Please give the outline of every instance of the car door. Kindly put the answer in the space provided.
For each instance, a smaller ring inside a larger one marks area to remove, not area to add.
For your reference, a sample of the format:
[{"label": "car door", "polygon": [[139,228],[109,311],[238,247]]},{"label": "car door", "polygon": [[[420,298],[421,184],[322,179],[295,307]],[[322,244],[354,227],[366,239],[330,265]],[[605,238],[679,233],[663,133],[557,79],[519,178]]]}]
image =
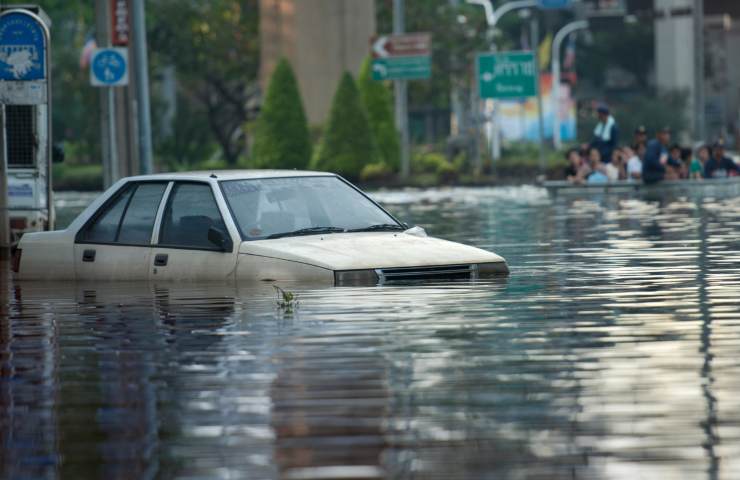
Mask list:
[{"label": "car door", "polygon": [[79,231],[75,238],[75,275],[78,280],[97,280],[101,279],[121,281],[144,280],[148,278],[150,252],[153,230],[157,216],[168,182],[131,182],[126,184],[104,204]]},{"label": "car door", "polygon": [[[175,183],[170,191],[160,218],[150,260],[149,278],[155,281],[176,281],[233,280],[237,257],[239,239],[234,226],[228,227],[224,221],[224,216],[218,204],[211,184],[207,182],[181,181]],[[209,230],[217,231],[224,241],[221,246],[213,242],[213,231],[209,235]]]}]

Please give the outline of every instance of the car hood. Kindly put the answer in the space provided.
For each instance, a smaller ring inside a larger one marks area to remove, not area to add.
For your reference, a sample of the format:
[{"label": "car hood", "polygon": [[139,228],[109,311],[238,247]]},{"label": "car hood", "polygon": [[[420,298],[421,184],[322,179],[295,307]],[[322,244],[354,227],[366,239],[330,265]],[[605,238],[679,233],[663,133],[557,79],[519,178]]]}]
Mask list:
[{"label": "car hood", "polygon": [[503,258],[493,253],[481,249],[431,237],[421,237],[401,232],[358,232],[289,237],[269,240],[248,241],[242,242],[239,250],[241,254],[255,255],[299,262],[333,270],[346,270],[446,265],[478,263],[506,263]]}]

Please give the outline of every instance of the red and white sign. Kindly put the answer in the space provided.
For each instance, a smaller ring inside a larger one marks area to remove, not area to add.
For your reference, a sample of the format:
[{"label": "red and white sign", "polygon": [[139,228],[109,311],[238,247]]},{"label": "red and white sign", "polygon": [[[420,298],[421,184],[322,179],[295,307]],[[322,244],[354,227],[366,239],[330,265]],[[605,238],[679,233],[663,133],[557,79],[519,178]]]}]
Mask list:
[{"label": "red and white sign", "polygon": [[430,55],[431,47],[431,34],[427,33],[412,33],[405,34],[382,36],[375,37],[371,40],[372,52],[373,58],[404,57],[411,56],[426,56]]},{"label": "red and white sign", "polygon": [[128,46],[130,34],[129,8],[129,4],[128,0],[111,0],[110,4],[111,20],[111,41],[113,46]]}]

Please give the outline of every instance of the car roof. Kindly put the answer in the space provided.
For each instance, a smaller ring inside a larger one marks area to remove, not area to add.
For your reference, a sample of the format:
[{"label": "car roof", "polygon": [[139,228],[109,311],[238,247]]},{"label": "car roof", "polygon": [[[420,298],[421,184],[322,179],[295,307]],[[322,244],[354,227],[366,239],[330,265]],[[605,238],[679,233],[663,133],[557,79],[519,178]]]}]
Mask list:
[{"label": "car roof", "polygon": [[292,170],[210,170],[186,172],[182,172],[162,173],[129,177],[125,180],[202,180],[233,180],[250,179],[273,178],[302,177],[331,176],[335,176],[335,174],[327,172]]}]

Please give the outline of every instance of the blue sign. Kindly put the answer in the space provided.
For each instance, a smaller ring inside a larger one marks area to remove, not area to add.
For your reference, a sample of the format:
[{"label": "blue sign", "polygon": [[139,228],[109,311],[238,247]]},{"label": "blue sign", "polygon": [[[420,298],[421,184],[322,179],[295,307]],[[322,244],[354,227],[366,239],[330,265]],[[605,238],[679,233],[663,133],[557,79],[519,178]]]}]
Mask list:
[{"label": "blue sign", "polygon": [[123,48],[104,48],[94,51],[91,61],[91,82],[93,86],[119,86],[128,84],[127,49]]},{"label": "blue sign", "polygon": [[45,76],[45,61],[46,41],[43,26],[33,17],[23,12],[13,12],[0,17],[0,80],[15,81],[44,80]]},{"label": "blue sign", "polygon": [[539,0],[539,7],[543,9],[560,9],[569,8],[571,5],[571,0]]}]

